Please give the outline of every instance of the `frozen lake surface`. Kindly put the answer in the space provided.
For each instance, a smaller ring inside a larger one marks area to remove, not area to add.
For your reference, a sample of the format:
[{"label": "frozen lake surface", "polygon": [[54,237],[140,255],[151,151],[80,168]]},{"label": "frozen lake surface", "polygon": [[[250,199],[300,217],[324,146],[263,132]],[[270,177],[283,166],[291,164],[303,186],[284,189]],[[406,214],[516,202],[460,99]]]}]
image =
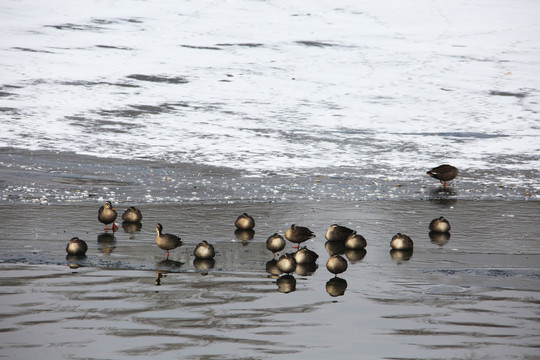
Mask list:
[{"label": "frozen lake surface", "polygon": [[[540,265],[539,221],[540,179],[540,4],[536,1],[246,1],[0,1],[0,302],[1,331],[0,358],[162,359],[358,359],[538,359],[538,317]],[[316,268],[298,267],[292,276],[279,275],[263,242],[275,232],[283,233],[292,223],[310,227],[318,236],[306,245],[320,255]],[[122,226],[115,234],[103,232],[96,209],[109,199],[120,212],[134,204],[143,210],[143,227]],[[351,252],[325,242],[324,233],[333,222],[356,229],[368,240],[367,252]],[[155,244],[155,223],[184,238],[185,246],[172,251],[169,262]],[[425,171],[445,162],[459,167],[459,176],[445,189]],[[256,218],[255,234],[251,240],[235,235],[233,221],[245,210]],[[193,246],[206,239],[217,247],[216,263],[202,264],[193,261]],[[65,245],[73,235],[88,241],[89,251],[85,259],[65,259]],[[389,241],[398,231],[410,235],[415,243],[414,253],[390,253]],[[347,258],[349,269],[336,279],[325,268],[326,259],[337,251]],[[427,225],[441,214],[452,222],[451,236],[429,237]]]},{"label": "frozen lake surface", "polygon": [[84,4],[55,0],[37,3],[30,1],[4,1],[0,6],[0,21],[3,34],[0,50],[2,73],[0,81],[0,146],[32,150],[66,151],[95,156],[223,166],[258,174],[262,171],[301,174],[316,168],[353,167],[355,173],[372,173],[416,179],[425,177],[425,171],[442,163],[450,163],[465,171],[478,172],[481,181],[497,184],[500,177],[534,186],[530,179],[539,177],[540,43],[540,5],[534,1],[435,1],[398,2],[318,1],[185,1],[161,3],[122,1],[89,1]]}]

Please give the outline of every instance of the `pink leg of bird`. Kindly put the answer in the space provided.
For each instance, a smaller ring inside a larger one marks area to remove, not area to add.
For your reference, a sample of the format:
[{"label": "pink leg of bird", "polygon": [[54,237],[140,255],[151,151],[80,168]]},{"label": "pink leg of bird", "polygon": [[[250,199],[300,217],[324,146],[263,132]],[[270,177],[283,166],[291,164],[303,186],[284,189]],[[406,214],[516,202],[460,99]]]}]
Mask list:
[{"label": "pink leg of bird", "polygon": [[111,230],[108,226],[107,224],[106,227],[103,229],[106,231]]},{"label": "pink leg of bird", "polygon": [[168,260],[169,256],[169,252],[167,249],[167,255],[166,260]]},{"label": "pink leg of bird", "polygon": [[117,231],[119,229],[117,225],[113,222],[112,229],[113,232]]}]

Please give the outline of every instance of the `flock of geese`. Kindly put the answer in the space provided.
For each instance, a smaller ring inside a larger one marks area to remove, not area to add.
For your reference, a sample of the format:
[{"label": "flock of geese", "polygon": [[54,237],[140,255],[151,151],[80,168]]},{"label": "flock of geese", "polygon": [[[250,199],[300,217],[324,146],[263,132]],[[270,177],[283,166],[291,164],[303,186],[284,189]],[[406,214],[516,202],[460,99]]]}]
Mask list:
[{"label": "flock of geese", "polygon": [[[284,237],[276,232],[266,240],[266,248],[273,253],[274,257],[286,247],[287,240],[295,244],[296,252],[282,254],[275,264],[280,272],[287,274],[294,272],[298,264],[314,264],[319,256],[313,251],[306,247],[300,248],[301,244],[316,236],[309,228],[294,224],[284,232]],[[326,230],[325,237],[328,241],[342,243],[346,249],[357,250],[364,249],[367,245],[366,239],[354,230],[334,223]],[[174,234],[163,233],[163,227],[159,222],[156,226],[156,245],[167,252],[167,260],[169,256],[169,251],[177,248],[183,244],[182,239]],[[105,225],[105,230],[119,230],[115,222],[117,214],[110,201],[106,201],[98,210],[98,220]],[[445,188],[448,182],[457,176],[458,170],[450,165],[441,165],[427,172],[431,176],[440,180]],[[346,271],[348,264],[346,259],[338,254],[330,255],[325,267],[335,276]],[[393,250],[408,251],[413,249],[413,240],[408,236],[398,232],[390,241],[390,245]],[[216,253],[213,245],[204,240],[195,247],[193,254],[196,259],[206,260],[213,259]],[[66,249],[69,256],[84,256],[88,248],[86,242],[74,236],[68,243]],[[448,233],[451,227],[448,221],[443,216],[431,220],[429,230],[434,233]],[[242,213],[235,221],[236,228],[240,230],[252,230],[255,226],[254,218],[246,213]],[[140,223],[142,219],[141,211],[134,207],[130,207],[122,214],[122,220],[126,223]]]}]

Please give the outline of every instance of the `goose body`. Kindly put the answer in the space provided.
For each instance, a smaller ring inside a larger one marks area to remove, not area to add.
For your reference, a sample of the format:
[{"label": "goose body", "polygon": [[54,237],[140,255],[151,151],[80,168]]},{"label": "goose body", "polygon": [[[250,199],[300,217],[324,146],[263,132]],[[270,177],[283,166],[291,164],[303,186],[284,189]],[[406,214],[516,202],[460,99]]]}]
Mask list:
[{"label": "goose body", "polygon": [[214,247],[205,240],[202,241],[202,242],[197,245],[194,251],[194,256],[198,259],[212,259],[215,255],[215,251]]},{"label": "goose body", "polygon": [[157,235],[156,240],[156,244],[162,249],[167,251],[167,260],[169,256],[169,250],[175,249],[183,244],[181,238],[175,235],[171,234],[162,234],[163,227],[159,222],[156,226]]},{"label": "goose body", "polygon": [[408,236],[404,234],[399,233],[392,237],[390,244],[392,248],[392,249],[399,250],[411,250],[413,247],[413,243],[412,239]]},{"label": "goose body", "polygon": [[440,233],[446,233],[450,231],[451,227],[449,221],[442,216],[440,217],[432,220],[429,225],[429,230],[433,232]]},{"label": "goose body", "polygon": [[252,229],[255,227],[255,223],[254,218],[247,214],[248,213],[243,213],[243,214],[239,216],[235,222],[235,226],[239,229],[245,230]]},{"label": "goose body", "polygon": [[69,242],[66,247],[66,252],[70,255],[80,256],[84,256],[88,248],[86,242],[82,240],[77,237],[73,237]]},{"label": "goose body", "polygon": [[290,241],[294,243],[297,243],[299,248],[299,244],[308,240],[316,236],[311,230],[306,227],[296,226],[294,223],[290,228],[285,231],[285,237]]},{"label": "goose body", "polygon": [[457,176],[459,171],[456,167],[447,164],[443,164],[432,169],[427,172],[428,175],[434,178],[439,180],[445,188],[448,184],[445,182],[453,180]]},{"label": "goose body", "polygon": [[142,214],[140,210],[132,206],[125,210],[122,216],[122,220],[125,222],[132,223],[137,223],[141,221],[142,219]]},{"label": "goose body", "polygon": [[353,230],[347,227],[338,225],[337,224],[333,224],[328,228],[326,233],[325,234],[325,238],[329,241],[345,241],[348,237],[353,231]]},{"label": "goose body", "polygon": [[317,253],[313,251],[306,248],[303,248],[299,250],[293,255],[297,264],[310,264],[315,263],[318,258],[319,257]]},{"label": "goose body", "polygon": [[357,234],[357,232],[353,231],[348,237],[345,242],[345,247],[348,249],[364,249],[367,245],[367,243],[365,239],[362,235]]},{"label": "goose body", "polygon": [[286,245],[286,241],[285,240],[282,236],[277,233],[275,233],[275,234],[269,237],[266,241],[266,248],[275,254],[276,253],[284,249]]},{"label": "goose body", "polygon": [[115,232],[118,228],[114,222],[117,218],[117,214],[116,210],[112,207],[112,205],[110,201],[106,201],[103,206],[100,207],[98,211],[98,220],[102,223],[106,225],[105,230],[111,230],[107,225],[112,223],[112,230]]},{"label": "goose body", "polygon": [[276,265],[281,272],[286,273],[290,273],[294,271],[296,267],[297,264],[295,259],[294,258],[291,254],[283,254],[279,259],[276,264]]},{"label": "goose body", "polygon": [[337,254],[335,254],[330,257],[327,262],[326,266],[328,271],[329,271],[337,276],[337,274],[342,273],[347,270],[348,264],[346,259],[345,259],[341,256]]}]

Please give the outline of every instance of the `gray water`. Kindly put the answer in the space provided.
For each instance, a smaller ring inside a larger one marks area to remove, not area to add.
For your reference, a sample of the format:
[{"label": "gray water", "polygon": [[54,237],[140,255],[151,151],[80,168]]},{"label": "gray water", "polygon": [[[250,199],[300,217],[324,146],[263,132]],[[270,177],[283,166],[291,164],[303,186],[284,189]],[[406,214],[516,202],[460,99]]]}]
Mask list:
[{"label": "gray water", "polygon": [[[0,205],[2,262],[1,298],[2,338],[0,354],[8,358],[153,358],[258,359],[271,358],[324,359],[337,356],[343,358],[428,359],[491,359],[495,358],[536,359],[539,338],[538,317],[540,262],[537,231],[538,203],[511,201],[365,201],[357,203],[332,201],[207,205],[141,205],[144,217],[141,229],[122,228],[116,233],[105,233],[96,218],[97,210],[93,204],[52,206]],[[306,245],[320,255],[315,269],[298,268],[288,279],[274,270],[271,253],[264,248],[264,240],[275,232],[283,233],[293,222],[310,228],[318,235]],[[367,253],[346,251],[324,241],[325,229],[334,221],[358,230],[368,240]],[[185,244],[165,260],[165,253],[155,245],[154,225],[159,220],[167,231],[183,237]],[[256,219],[254,238],[242,241],[234,235],[234,219],[245,210]],[[430,239],[427,227],[433,216],[445,215],[453,224],[450,239]],[[214,244],[218,252],[213,265],[196,264],[192,254],[195,244],[204,239]],[[411,235],[416,245],[412,254],[392,254],[389,245],[390,238],[398,231]],[[85,259],[66,259],[64,249],[68,239],[76,235],[88,242],[89,250]],[[349,261],[349,269],[336,280],[324,267],[330,253],[341,252]]]}]

